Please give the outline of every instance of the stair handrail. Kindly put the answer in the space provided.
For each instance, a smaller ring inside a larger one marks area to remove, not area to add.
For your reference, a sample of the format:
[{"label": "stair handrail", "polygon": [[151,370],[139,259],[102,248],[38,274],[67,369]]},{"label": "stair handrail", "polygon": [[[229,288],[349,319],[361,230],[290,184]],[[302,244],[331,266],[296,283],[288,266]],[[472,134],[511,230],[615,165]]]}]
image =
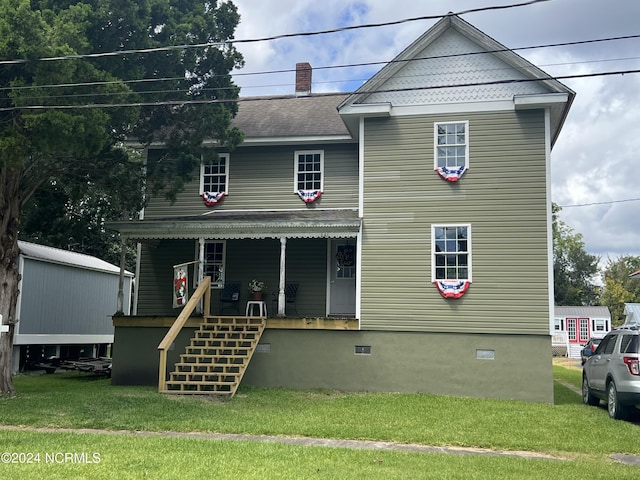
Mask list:
[{"label": "stair handrail", "polygon": [[166,379],[167,351],[171,346],[189,318],[204,296],[203,314],[206,318],[210,313],[210,303],[211,293],[210,289],[211,283],[211,278],[206,275],[202,280],[185,306],[168,331],[163,339],[158,346],[159,354],[159,376],[158,389],[160,393],[166,389]]}]

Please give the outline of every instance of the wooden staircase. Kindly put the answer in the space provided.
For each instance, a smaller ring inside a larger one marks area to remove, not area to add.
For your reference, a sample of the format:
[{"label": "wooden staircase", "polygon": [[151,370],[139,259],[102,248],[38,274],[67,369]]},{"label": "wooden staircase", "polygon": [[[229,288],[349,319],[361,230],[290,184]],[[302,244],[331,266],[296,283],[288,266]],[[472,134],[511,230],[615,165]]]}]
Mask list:
[{"label": "wooden staircase", "polygon": [[169,374],[169,379],[164,383],[165,388],[160,392],[167,394],[206,394],[233,397],[239,385],[266,325],[266,319],[258,317],[205,317],[203,321],[195,332],[184,354],[180,354],[180,359],[175,365],[175,370]]}]

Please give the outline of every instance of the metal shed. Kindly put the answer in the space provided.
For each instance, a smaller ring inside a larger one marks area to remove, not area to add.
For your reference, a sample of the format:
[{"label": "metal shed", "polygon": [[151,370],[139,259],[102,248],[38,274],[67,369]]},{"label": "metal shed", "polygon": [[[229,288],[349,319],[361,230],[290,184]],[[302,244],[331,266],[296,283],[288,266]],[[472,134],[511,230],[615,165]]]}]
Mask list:
[{"label": "metal shed", "polygon": [[[117,310],[117,299],[120,268],[95,257],[31,243],[19,241],[20,254],[19,265],[21,277],[16,315],[18,320],[14,333],[13,368],[15,374],[29,358],[54,355],[63,358],[105,355],[108,346],[113,343],[114,329],[111,318]],[[124,296],[124,311],[127,315],[130,311],[133,274],[125,271]]]}]

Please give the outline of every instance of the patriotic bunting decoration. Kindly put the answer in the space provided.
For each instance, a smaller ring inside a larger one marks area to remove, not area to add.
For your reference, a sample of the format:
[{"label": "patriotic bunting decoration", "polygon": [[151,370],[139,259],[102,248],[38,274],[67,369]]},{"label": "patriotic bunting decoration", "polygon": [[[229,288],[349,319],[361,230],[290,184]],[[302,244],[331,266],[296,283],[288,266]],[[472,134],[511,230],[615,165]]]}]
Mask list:
[{"label": "patriotic bunting decoration", "polygon": [[206,206],[214,206],[218,203],[224,198],[225,194],[224,192],[203,192],[201,195]]},{"label": "patriotic bunting decoration", "polygon": [[465,171],[465,166],[451,168],[443,167],[437,167],[436,170],[442,179],[452,182],[457,182],[462,175]]},{"label": "patriotic bunting decoration", "polygon": [[441,295],[445,298],[453,298],[457,299],[463,296],[467,290],[470,284],[470,281],[458,280],[437,280],[433,283],[435,283]]},{"label": "patriotic bunting decoration", "polygon": [[321,197],[321,193],[323,193],[319,190],[303,190],[301,189],[297,191],[298,196],[306,203],[310,203],[315,201],[316,200]]}]

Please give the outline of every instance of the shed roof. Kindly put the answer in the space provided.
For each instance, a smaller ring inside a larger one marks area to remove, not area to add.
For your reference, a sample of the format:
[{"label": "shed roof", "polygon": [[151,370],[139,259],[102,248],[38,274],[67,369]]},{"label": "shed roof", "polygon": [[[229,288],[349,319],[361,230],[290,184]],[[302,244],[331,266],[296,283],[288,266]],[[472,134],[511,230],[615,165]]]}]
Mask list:
[{"label": "shed roof", "polygon": [[610,319],[611,317],[610,312],[607,306],[555,306],[554,311],[555,317],[562,317],[591,318],[603,318]]},{"label": "shed roof", "polygon": [[[93,256],[60,249],[53,247],[22,241],[17,241],[21,255],[30,258],[52,263],[62,264],[74,267],[104,272],[118,275],[120,271],[119,267]],[[125,275],[133,277],[133,273],[125,271]]]},{"label": "shed roof", "polygon": [[640,304],[636,303],[625,303],[624,312],[626,316],[625,324],[640,324]]},{"label": "shed roof", "polygon": [[333,238],[358,236],[361,226],[361,219],[355,209],[301,209],[297,210],[210,211],[202,215],[163,218],[150,220],[110,222],[108,225],[130,239],[147,240],[186,238],[197,238],[206,233],[207,238],[218,239],[249,238],[257,239],[286,237],[291,238]]}]

